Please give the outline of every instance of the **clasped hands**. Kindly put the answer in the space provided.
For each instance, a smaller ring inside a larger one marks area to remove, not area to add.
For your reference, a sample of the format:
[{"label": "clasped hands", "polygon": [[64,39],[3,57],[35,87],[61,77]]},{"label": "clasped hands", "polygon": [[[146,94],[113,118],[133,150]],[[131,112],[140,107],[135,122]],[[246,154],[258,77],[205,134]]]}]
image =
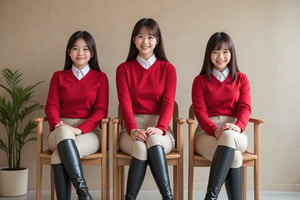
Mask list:
[{"label": "clasped hands", "polygon": [[224,131],[229,130],[233,130],[240,133],[242,132],[241,128],[236,125],[232,123],[228,123],[224,124],[221,128],[220,126],[218,129],[216,129],[214,133],[215,137],[220,138],[220,137],[223,133]]},{"label": "clasped hands", "polygon": [[150,127],[145,130],[143,129],[132,129],[130,133],[131,138],[135,141],[139,141],[146,142],[149,136],[152,135],[156,134],[163,135],[163,131],[161,129],[154,127]]},{"label": "clasped hands", "polygon": [[61,121],[55,125],[55,129],[56,128],[63,126],[64,126],[68,128],[72,130],[71,131],[75,134],[73,135],[78,135],[82,134],[82,130],[78,128],[73,127],[67,124],[65,124]]}]

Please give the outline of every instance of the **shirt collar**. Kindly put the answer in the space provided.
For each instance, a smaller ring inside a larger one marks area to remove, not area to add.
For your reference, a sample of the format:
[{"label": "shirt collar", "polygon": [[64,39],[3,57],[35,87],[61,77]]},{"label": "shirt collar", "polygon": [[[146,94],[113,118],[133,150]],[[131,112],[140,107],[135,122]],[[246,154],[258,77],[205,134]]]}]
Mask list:
[{"label": "shirt collar", "polygon": [[76,79],[80,79],[79,80],[85,76],[89,71],[91,69],[89,65],[88,65],[81,69],[76,68],[73,64],[72,66],[72,70],[73,74],[78,78]]},{"label": "shirt collar", "polygon": [[229,68],[227,66],[225,70],[221,72],[217,70],[214,68],[213,67],[212,74],[221,82],[222,82],[226,79],[230,72]]},{"label": "shirt collar", "polygon": [[157,58],[156,57],[154,53],[148,60],[143,59],[143,58],[138,55],[137,58],[136,58],[140,65],[141,65],[146,69],[148,69],[153,65]]}]

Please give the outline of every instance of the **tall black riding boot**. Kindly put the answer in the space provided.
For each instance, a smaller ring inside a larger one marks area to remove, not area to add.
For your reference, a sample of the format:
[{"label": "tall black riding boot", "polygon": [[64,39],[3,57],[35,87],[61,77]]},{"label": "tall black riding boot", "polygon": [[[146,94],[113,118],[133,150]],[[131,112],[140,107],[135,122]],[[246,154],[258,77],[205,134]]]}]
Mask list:
[{"label": "tall black riding boot", "polygon": [[85,179],[84,179],[82,167],[78,151],[76,146],[74,140],[70,139],[66,139],[58,143],[57,147],[62,163],[70,178],[70,179],[74,186],[76,190],[76,192],[78,196],[78,200],[92,200],[92,198],[89,193],[88,190]]},{"label": "tall black riding boot", "polygon": [[242,171],[242,167],[238,167],[240,168],[231,168],[229,171],[225,181],[225,185],[227,193],[228,199],[231,200],[242,200],[243,198],[243,180]]},{"label": "tall black riding boot", "polygon": [[133,157],[131,161],[128,173],[127,184],[126,191],[125,200],[135,200],[137,196],[144,179],[146,171],[147,163],[147,161],[140,160]]},{"label": "tall black riding boot", "polygon": [[235,149],[225,146],[218,146],[214,155],[211,166],[210,171],[209,180],[205,200],[216,200],[224,182],[232,163],[235,150]]},{"label": "tall black riding boot", "polygon": [[70,200],[71,194],[71,182],[69,177],[62,164],[53,164],[52,166],[54,174],[54,178],[56,194],[57,200]]},{"label": "tall black riding boot", "polygon": [[150,168],[153,176],[162,196],[163,200],[173,200],[172,190],[171,190],[169,178],[168,169],[165,156],[164,148],[160,145],[155,145],[157,146],[153,146],[148,149],[148,159]]}]

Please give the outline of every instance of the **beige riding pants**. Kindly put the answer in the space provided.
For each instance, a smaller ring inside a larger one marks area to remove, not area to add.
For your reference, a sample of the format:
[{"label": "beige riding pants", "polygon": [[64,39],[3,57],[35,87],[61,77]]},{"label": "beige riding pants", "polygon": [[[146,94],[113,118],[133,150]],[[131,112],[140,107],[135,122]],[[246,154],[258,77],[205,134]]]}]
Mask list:
[{"label": "beige riding pants", "polygon": [[[236,149],[231,167],[232,168],[237,168],[242,166],[242,153],[246,151],[248,144],[248,140],[247,136],[243,133],[239,133],[235,131],[231,130],[224,131],[223,135],[219,139],[206,133],[199,125],[195,132],[195,152],[203,156],[209,160],[212,161],[216,149],[218,145],[227,146]],[[216,124],[217,127],[221,127],[226,123],[235,123],[236,119],[232,117],[226,116],[217,116],[215,117],[211,117],[212,122]]]},{"label": "beige riding pants", "polygon": [[[169,126],[167,133],[165,134],[167,135],[153,135],[149,136],[147,142],[138,141],[134,141],[131,137],[127,132],[125,128],[122,129],[120,135],[119,141],[120,149],[124,152],[140,160],[147,160],[147,149],[148,149],[153,146],[158,145],[162,145],[164,148],[165,154],[169,153],[174,147],[175,143],[174,136]],[[157,123],[159,115],[140,114],[136,114],[135,116],[135,120],[138,128],[146,130],[149,127],[155,127]]]},{"label": "beige riding pants", "polygon": [[[101,129],[97,127],[93,131],[83,134],[76,136],[74,134],[70,129],[64,126],[62,126],[57,128],[48,135],[48,139],[47,141],[48,147],[53,153],[51,159],[51,163],[53,164],[57,164],[61,163],[61,160],[57,150],[57,144],[62,141],[68,139],[72,139],[74,140],[78,150],[80,157],[83,157],[94,153],[98,151],[100,147],[101,143],[100,141],[101,139]],[[61,120],[65,124],[72,125],[70,126],[76,127],[85,121],[85,119],[61,118]]]}]

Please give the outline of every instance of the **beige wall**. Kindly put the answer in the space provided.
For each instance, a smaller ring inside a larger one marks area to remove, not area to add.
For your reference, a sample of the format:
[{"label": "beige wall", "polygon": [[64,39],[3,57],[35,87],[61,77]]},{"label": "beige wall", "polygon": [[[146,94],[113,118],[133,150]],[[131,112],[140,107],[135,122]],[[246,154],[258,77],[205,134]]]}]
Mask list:
[{"label": "beige wall", "polygon": [[[130,0],[126,1],[122,0],[105,1],[97,0],[82,1],[72,0],[0,0],[0,67],[19,68],[24,74],[24,83],[31,83],[42,80],[46,81],[38,88],[36,98],[40,103],[45,103],[50,78],[54,71],[62,69],[64,61],[64,53],[67,40],[72,33],[77,30],[88,30],[94,37],[96,41],[102,69],[108,75],[110,83],[110,94],[109,117],[115,117],[117,103],[115,84],[115,69],[127,56],[131,31],[136,21],[142,17],[152,17],[158,21],[162,30],[168,59],[175,65],[178,75],[178,85],[176,99],[180,106],[180,116],[186,119],[189,106],[191,102],[190,92],[193,78],[199,73],[206,43],[210,35],[217,31],[224,31],[229,33],[235,42],[240,69],[248,75],[251,85],[252,96],[253,116],[265,119],[266,123],[262,127],[261,148],[261,190],[279,190],[300,191],[299,155],[300,141],[299,111],[300,93],[299,71],[300,45],[300,0],[266,0],[262,1],[254,0],[245,1],[233,0],[224,1],[184,0],[156,0],[148,1]],[[30,181],[29,190],[35,190],[35,141],[24,148],[22,164],[30,168]],[[98,168],[90,167],[86,175],[91,189],[98,189],[100,177]],[[206,184],[208,170],[197,168],[195,176],[197,176],[196,190],[203,190]],[[185,188],[187,188],[187,128],[185,124]],[[156,188],[149,172],[143,188],[152,190]],[[44,187],[47,191],[49,182],[48,169],[45,168]],[[3,153],[1,152],[0,166],[5,165],[6,161]],[[253,179],[249,178],[249,187],[252,188]],[[35,115],[43,115],[42,111]],[[252,175],[251,169],[248,175]]]}]

